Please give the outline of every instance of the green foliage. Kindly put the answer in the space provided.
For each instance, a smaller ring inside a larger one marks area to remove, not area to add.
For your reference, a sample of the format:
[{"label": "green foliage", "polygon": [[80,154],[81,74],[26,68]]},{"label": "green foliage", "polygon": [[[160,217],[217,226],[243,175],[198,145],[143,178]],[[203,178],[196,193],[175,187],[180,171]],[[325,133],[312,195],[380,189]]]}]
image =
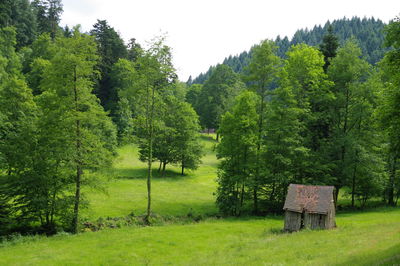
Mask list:
[{"label": "green foliage", "polygon": [[56,43],[57,47],[57,52],[46,69],[41,85],[43,92],[38,99],[38,103],[42,110],[40,118],[41,139],[40,148],[44,149],[41,153],[43,157],[42,162],[47,163],[47,167],[41,167],[41,169],[50,169],[48,175],[57,177],[53,186],[59,191],[58,185],[75,184],[75,198],[66,202],[75,203],[72,230],[76,232],[78,219],[79,206],[81,201],[80,190],[81,184],[88,184],[91,180],[85,180],[85,171],[94,170],[111,163],[113,148],[115,144],[115,132],[114,127],[92,92],[93,84],[92,79],[97,58],[95,44],[92,38],[79,32],[76,28],[72,38],[58,38]]},{"label": "green foliage", "polygon": [[330,64],[330,60],[336,56],[336,51],[339,46],[338,38],[334,35],[332,26],[331,25],[328,27],[328,31],[326,35],[325,34],[319,48],[322,53],[323,53],[325,62],[324,67],[324,71],[326,72]]},{"label": "green foliage", "polygon": [[63,5],[61,0],[33,0],[32,3],[33,8],[36,15],[37,27],[38,33],[41,34],[45,33],[49,33],[52,39],[54,40],[59,30],[59,26],[58,25],[61,19],[61,15],[63,11]]},{"label": "green foliage", "polygon": [[217,147],[217,157],[222,159],[218,173],[217,205],[222,213],[230,215],[240,215],[242,211],[245,199],[252,186],[252,178],[255,174],[254,169],[255,169],[258,137],[258,123],[257,104],[258,98],[256,94],[247,91],[242,93],[235,99],[235,104],[232,109],[232,113],[228,112],[223,115],[219,131],[221,135],[221,142]]},{"label": "green foliage", "polygon": [[96,87],[95,92],[98,97],[101,101],[101,103],[106,110],[110,110],[113,115],[118,101],[116,88],[111,85],[110,74],[113,65],[121,58],[127,58],[127,49],[122,39],[113,27],[109,26],[107,20],[98,20],[93,26],[93,28],[90,33],[95,38],[97,45],[100,58],[99,62],[97,66],[100,73],[100,78]]},{"label": "green foliage", "polygon": [[239,94],[240,91],[244,89],[244,85],[240,80],[239,76],[233,72],[233,71],[230,67],[223,65],[218,65],[212,73],[210,77],[203,86],[199,97],[198,112],[202,127],[210,129],[217,129],[219,126],[221,115],[223,114],[232,106],[234,97]]},{"label": "green foliage", "polygon": [[252,57],[246,70],[247,75],[243,78],[251,84],[251,89],[255,91],[260,99],[257,108],[258,119],[257,126],[257,146],[256,159],[254,167],[254,171],[255,171],[252,182],[253,190],[253,213],[258,214],[259,189],[263,182],[262,177],[267,173],[263,173],[264,166],[262,168],[261,155],[264,150],[265,152],[265,147],[262,147],[262,141],[265,136],[265,113],[267,94],[273,87],[277,80],[279,72],[281,71],[281,59],[275,55],[276,47],[272,41],[264,40],[258,46],[254,47]]},{"label": "green foliage", "polygon": [[[315,26],[311,29],[301,29],[296,32],[291,40],[287,37],[281,38],[279,35],[274,41],[277,48],[277,55],[282,58],[286,58],[286,54],[291,46],[302,43],[312,46],[316,46],[323,45],[325,36],[333,41],[331,44],[334,44],[333,36],[329,32],[329,28],[333,28],[333,33],[337,38],[340,44],[344,44],[348,39],[355,38],[357,39],[361,47],[363,55],[369,63],[374,64],[380,61],[387,50],[383,48],[384,38],[383,29],[385,25],[381,20],[372,18],[362,18],[354,17],[350,19],[345,18],[328,22],[323,26]],[[249,51],[245,51],[236,56],[230,56],[224,59],[223,64],[230,66],[236,73],[243,73],[251,59],[254,46]],[[215,67],[211,66],[207,72],[201,74],[192,80],[190,84],[203,84],[210,77],[211,73]]]},{"label": "green foliage", "polygon": [[35,14],[32,6],[29,0],[5,0],[0,3],[0,28],[5,27],[9,27],[13,26],[16,30],[16,49],[20,50],[19,49],[32,43],[36,36],[36,31],[37,31]]},{"label": "green foliage", "polygon": [[371,75],[371,67],[365,60],[361,59],[361,50],[354,41],[349,41],[343,47],[339,49],[336,57],[331,61],[331,65],[328,71],[330,78],[335,84],[332,90],[336,98],[332,106],[332,150],[332,158],[335,165],[332,174],[335,178],[334,184],[337,190],[341,187],[352,183],[353,194],[357,194],[356,187],[359,177],[364,184],[366,180],[371,180],[370,186],[376,183],[375,191],[379,191],[380,175],[382,175],[382,162],[380,159],[379,149],[375,148],[381,145],[376,138],[378,131],[373,125],[372,115],[376,100],[376,95],[377,85],[373,80],[367,81]]},{"label": "green foliage", "polygon": [[[155,125],[154,132],[155,133],[153,151],[153,160],[161,161],[159,170],[164,175],[167,164],[177,164],[182,166],[182,176],[184,173],[184,168],[196,169],[200,162],[200,158],[202,155],[202,150],[197,140],[199,128],[197,115],[193,109],[188,103],[182,102],[173,96],[169,96],[164,101],[163,113],[161,119],[162,122]],[[142,161],[148,161],[148,149],[147,142],[142,142],[141,144],[140,157]]]},{"label": "green foliage", "polygon": [[277,202],[282,203],[286,195],[288,185],[291,183],[304,183],[308,181],[301,178],[299,174],[306,163],[308,165],[310,149],[304,146],[305,144],[303,133],[304,131],[304,124],[301,119],[306,111],[298,106],[295,96],[291,87],[282,86],[275,89],[271,94],[271,99],[266,111],[266,116],[265,137],[262,144],[264,148],[262,152],[262,159],[265,169],[264,177],[260,181],[260,186],[262,187],[265,200],[270,203]]},{"label": "green foliage", "polygon": [[400,18],[395,18],[385,29],[387,34],[386,45],[387,46],[392,48],[385,56],[381,64],[383,71],[383,80],[385,85],[380,92],[380,103],[377,112],[377,116],[379,120],[381,128],[383,129],[385,138],[387,145],[387,165],[388,179],[386,187],[386,197],[390,205],[395,205],[400,197],[400,178],[398,168],[399,170],[400,146],[399,136],[400,130],[400,117],[399,113],[400,95],[399,89],[400,83]]},{"label": "green foliage", "polygon": [[[32,167],[34,156],[32,152],[36,141],[35,136],[36,108],[31,91],[27,86],[21,73],[21,65],[14,49],[16,42],[16,34],[14,28],[4,28],[0,30],[0,118],[1,122],[0,127],[0,174],[7,174],[6,178],[7,180],[6,185],[10,191],[4,191],[9,196],[13,194],[25,177],[30,175]],[[15,187],[9,184],[15,181]]]},{"label": "green foliage", "polygon": [[186,102],[190,103],[196,112],[199,113],[200,111],[200,97],[202,89],[202,85],[200,84],[194,84],[190,86],[189,87],[187,91],[186,96],[185,98]]},{"label": "green foliage", "polygon": [[111,70],[110,77],[111,86],[113,87],[117,94],[118,102],[113,118],[118,130],[118,137],[119,143],[127,143],[132,140],[133,130],[133,124],[132,117],[137,113],[138,99],[138,93],[139,89],[136,85],[137,72],[136,72],[134,63],[125,59],[119,59],[117,63],[114,64]]}]

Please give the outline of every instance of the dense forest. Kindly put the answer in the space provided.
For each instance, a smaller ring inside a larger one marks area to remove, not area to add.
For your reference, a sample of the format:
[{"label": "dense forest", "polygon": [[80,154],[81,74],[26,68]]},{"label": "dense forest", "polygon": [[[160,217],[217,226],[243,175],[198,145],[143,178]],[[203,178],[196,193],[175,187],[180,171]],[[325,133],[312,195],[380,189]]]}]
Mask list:
[{"label": "dense forest", "polygon": [[59,27],[63,6],[60,0],[7,0],[0,5],[0,234],[39,232],[51,234],[61,230],[77,233],[81,229],[80,214],[87,201],[81,189],[86,185],[97,189],[100,184],[93,173],[112,164],[118,145],[133,144],[138,146],[140,160],[147,163],[147,201],[146,224],[151,224],[152,206],[152,178],[154,163],[163,176],[168,165],[180,166],[182,176],[186,169],[198,169],[203,153],[199,140],[200,130],[217,130],[216,152],[220,162],[218,168],[216,202],[221,214],[238,216],[248,212],[258,215],[281,210],[289,183],[331,185],[336,188],[336,196],[344,190],[351,195],[351,206],[358,200],[362,205],[372,198],[380,198],[385,204],[396,205],[400,195],[399,159],[400,155],[400,71],[400,20],[396,19],[387,25],[376,19],[338,20],[312,30],[299,30],[291,41],[287,39],[266,40],[253,47],[250,52],[226,59],[225,64],[217,65],[199,81],[188,84],[180,82],[172,62],[171,48],[165,45],[163,36],[157,37],[145,48],[133,38],[126,44],[116,30],[104,20],[98,20],[86,34],[77,26],[71,29]]},{"label": "dense forest", "polygon": [[[387,49],[384,46],[384,30],[385,25],[381,20],[372,18],[369,19],[365,18],[361,19],[357,17],[349,19],[345,18],[328,22],[322,27],[321,25],[315,26],[311,29],[301,29],[295,32],[294,36],[289,40],[288,36],[283,37],[277,36],[274,42],[277,47],[276,54],[282,58],[286,58],[286,54],[290,47],[297,44],[302,43],[312,46],[317,46],[322,42],[323,38],[328,32],[330,28],[338,39],[340,44],[344,44],[348,39],[355,39],[362,51],[363,58],[373,65],[382,59],[384,54]],[[242,73],[245,68],[248,64],[252,55],[252,47],[249,51],[245,51],[235,56],[229,56],[221,63],[229,66],[237,73]],[[215,67],[211,66],[207,72],[201,74],[195,78],[190,77],[187,84],[203,84],[210,76]]]}]

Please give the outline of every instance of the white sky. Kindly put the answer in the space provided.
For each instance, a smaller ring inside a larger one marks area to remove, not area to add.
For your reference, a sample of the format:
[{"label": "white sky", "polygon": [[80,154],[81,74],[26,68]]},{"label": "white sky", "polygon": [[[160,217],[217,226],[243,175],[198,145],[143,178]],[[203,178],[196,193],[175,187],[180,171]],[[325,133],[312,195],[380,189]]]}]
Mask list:
[{"label": "white sky", "polygon": [[64,8],[61,24],[72,26],[80,23],[84,31],[89,31],[98,19],[104,19],[119,32],[125,41],[134,38],[142,45],[161,33],[167,33],[167,44],[173,48],[174,65],[177,69],[180,80],[186,81],[191,74],[193,78],[199,74],[208,70],[209,66],[222,62],[226,56],[238,54],[264,39],[274,39],[278,35],[292,37],[296,30],[307,27],[311,28],[315,25],[323,24],[327,21],[345,17],[350,18],[354,16],[363,17],[369,17],[373,16],[387,22],[400,14],[400,0],[296,0],[145,0],[63,0]]}]

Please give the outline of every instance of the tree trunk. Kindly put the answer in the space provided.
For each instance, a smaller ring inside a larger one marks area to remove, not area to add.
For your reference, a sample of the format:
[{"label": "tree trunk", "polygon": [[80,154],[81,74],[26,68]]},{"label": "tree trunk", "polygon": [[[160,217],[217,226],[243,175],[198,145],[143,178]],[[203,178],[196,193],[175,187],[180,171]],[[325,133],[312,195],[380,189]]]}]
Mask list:
[{"label": "tree trunk", "polygon": [[391,206],[395,206],[394,195],[395,180],[396,170],[396,165],[397,161],[395,157],[395,155],[391,163],[389,177],[388,197],[388,204]]},{"label": "tree trunk", "polygon": [[240,202],[239,216],[241,215],[241,211],[243,206],[244,198],[245,185],[244,182],[243,182],[241,190],[240,201]]},{"label": "tree trunk", "polygon": [[263,119],[265,90],[264,86],[264,80],[260,88],[260,109],[258,125],[258,138],[257,142],[256,163],[256,174],[254,178],[253,195],[253,210],[254,214],[258,215],[258,186],[260,171],[260,157],[261,147],[262,135]]},{"label": "tree trunk", "polygon": [[73,233],[78,233],[79,215],[80,196],[80,189],[81,177],[82,169],[81,171],[81,166],[78,164],[76,168],[76,181],[75,179],[76,184],[75,199],[74,209],[73,222]]},{"label": "tree trunk", "polygon": [[335,209],[337,209],[338,197],[340,189],[340,186],[335,186],[335,191],[336,189],[334,200]]},{"label": "tree trunk", "polygon": [[355,204],[355,194],[356,178],[356,173],[357,165],[356,163],[353,170],[352,185],[352,200],[351,207],[354,208]]},{"label": "tree trunk", "polygon": [[[73,215],[72,228],[74,234],[78,233],[79,215],[80,195],[81,177],[82,173],[81,150],[81,122],[77,117],[76,122],[76,129],[75,127],[76,141],[75,145],[76,151],[76,172],[75,183],[76,187],[75,192],[74,211]],[[76,67],[75,65],[74,72],[74,93],[75,107],[76,115],[78,115],[78,100],[79,102],[78,91],[76,85],[77,80]]]},{"label": "tree trunk", "polygon": [[154,112],[155,96],[155,90],[154,86],[150,89],[152,90],[151,99],[151,105],[150,107],[149,93],[147,93],[147,100],[149,112],[147,112],[148,118],[147,127],[148,125],[148,134],[149,132],[148,139],[149,146],[148,157],[148,163],[147,184],[147,196],[148,200],[147,209],[147,213],[145,218],[145,222],[150,225],[151,205],[151,190],[152,168],[152,163],[153,141],[153,116]]},{"label": "tree trunk", "polygon": [[182,162],[181,169],[181,175],[183,176],[184,175],[184,171],[185,167],[183,163]]},{"label": "tree trunk", "polygon": [[165,176],[165,172],[167,163],[165,161],[163,164],[162,172],[162,176]]},{"label": "tree trunk", "polygon": [[160,173],[162,165],[162,161],[160,161],[159,168],[158,169],[158,173]]},{"label": "tree trunk", "polygon": [[216,136],[216,140],[218,143],[219,139],[219,133],[217,131]]}]

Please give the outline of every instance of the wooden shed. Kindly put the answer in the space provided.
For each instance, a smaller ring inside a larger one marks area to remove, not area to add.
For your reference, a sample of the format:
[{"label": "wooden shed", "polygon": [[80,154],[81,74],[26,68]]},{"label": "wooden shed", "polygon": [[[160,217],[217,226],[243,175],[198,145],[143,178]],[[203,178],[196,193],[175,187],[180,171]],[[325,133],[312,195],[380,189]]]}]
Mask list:
[{"label": "wooden shed", "polygon": [[297,231],[303,228],[316,229],[328,229],[336,227],[335,220],[335,214],[334,195],[335,191],[333,186],[308,186],[304,185],[290,184],[288,190],[284,206],[285,214],[284,230],[290,232]]}]

